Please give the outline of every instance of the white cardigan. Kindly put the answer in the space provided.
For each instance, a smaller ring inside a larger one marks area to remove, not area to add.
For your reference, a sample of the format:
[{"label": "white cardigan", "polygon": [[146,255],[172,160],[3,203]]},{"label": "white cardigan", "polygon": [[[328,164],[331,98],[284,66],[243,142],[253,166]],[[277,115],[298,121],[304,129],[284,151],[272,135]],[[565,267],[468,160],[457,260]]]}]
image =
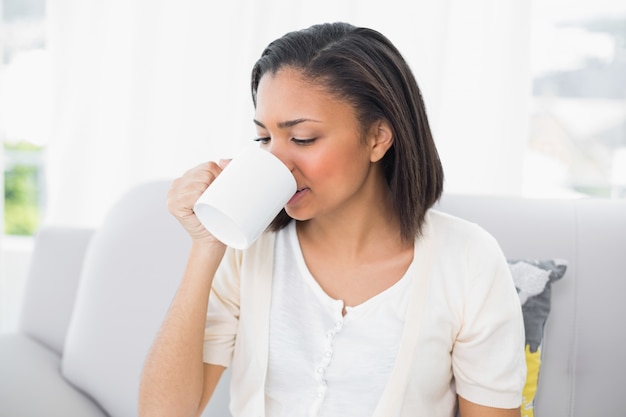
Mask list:
[{"label": "white cardigan", "polygon": [[[413,301],[409,306],[396,365],[380,399],[373,417],[407,416],[452,417],[455,412],[457,393],[472,402],[502,408],[519,407],[525,378],[524,331],[520,303],[506,261],[495,239],[479,226],[431,209],[427,214],[422,234],[415,242],[414,275],[410,289]],[[274,242],[275,233],[265,233],[253,246],[244,251],[228,249],[214,281],[210,299],[204,346],[204,362],[232,367],[231,392],[231,411],[235,417],[260,417],[265,415],[264,390],[268,356],[268,341]]]}]

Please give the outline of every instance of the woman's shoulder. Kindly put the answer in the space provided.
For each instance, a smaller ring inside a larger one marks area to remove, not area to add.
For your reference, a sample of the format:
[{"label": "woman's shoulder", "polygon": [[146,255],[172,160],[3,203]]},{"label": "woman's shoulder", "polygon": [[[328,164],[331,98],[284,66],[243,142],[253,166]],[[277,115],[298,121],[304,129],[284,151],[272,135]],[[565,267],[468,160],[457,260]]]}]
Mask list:
[{"label": "woman's shoulder", "polygon": [[427,213],[425,221],[425,230],[429,231],[430,233],[439,235],[441,234],[450,235],[456,237],[461,237],[463,236],[481,238],[491,237],[491,234],[478,224],[463,218],[431,208]]},{"label": "woman's shoulder", "polygon": [[455,271],[456,276],[448,277],[458,283],[465,282],[461,287],[469,288],[474,287],[487,289],[492,285],[494,280],[501,279],[511,281],[503,251],[495,237],[478,224],[459,217],[433,210],[428,213],[428,235],[427,240],[432,246],[433,252],[437,254],[435,264],[442,266],[442,270]]},{"label": "woman's shoulder", "polygon": [[434,209],[430,209],[426,216],[426,221],[424,227],[423,238],[431,242],[437,246],[439,250],[455,252],[461,251],[465,253],[497,253],[501,251],[499,244],[493,235],[478,224],[469,220]]}]

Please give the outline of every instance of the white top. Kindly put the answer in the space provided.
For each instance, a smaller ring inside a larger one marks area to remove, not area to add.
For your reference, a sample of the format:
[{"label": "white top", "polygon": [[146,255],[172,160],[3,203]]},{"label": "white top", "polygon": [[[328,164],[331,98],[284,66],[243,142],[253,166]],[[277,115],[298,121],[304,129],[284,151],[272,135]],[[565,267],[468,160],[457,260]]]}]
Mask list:
[{"label": "white top", "polygon": [[372,415],[395,364],[404,325],[409,296],[407,290],[411,276],[406,275],[391,287],[356,307],[346,306],[346,315],[342,315],[345,302],[332,298],[324,292],[307,268],[299,244],[294,221],[288,227],[279,232],[276,237],[274,276],[270,312],[269,361],[265,390],[266,400],[266,417],[316,416],[360,417]]},{"label": "white top", "polygon": [[[457,393],[472,402],[494,407],[511,408],[520,406],[525,377],[524,330],[520,302],[505,258],[495,239],[479,226],[430,209],[421,236],[416,239],[408,289],[410,300],[407,306],[402,336],[395,365],[378,400],[372,417],[454,417]],[[213,282],[206,325],[204,352],[204,362],[231,367],[231,411],[234,417],[261,417],[265,415],[267,373],[270,357],[270,334],[276,233],[265,233],[249,248],[243,251],[228,249]]]}]

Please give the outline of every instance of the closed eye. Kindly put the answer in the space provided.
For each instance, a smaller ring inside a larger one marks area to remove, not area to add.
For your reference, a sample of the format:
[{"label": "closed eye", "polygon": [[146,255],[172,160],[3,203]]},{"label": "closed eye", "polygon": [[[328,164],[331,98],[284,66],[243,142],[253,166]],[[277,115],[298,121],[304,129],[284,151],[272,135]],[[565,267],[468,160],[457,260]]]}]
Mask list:
[{"label": "closed eye", "polygon": [[298,145],[299,145],[303,146],[312,144],[317,138],[304,139],[292,138],[292,141]]},{"label": "closed eye", "polygon": [[[304,146],[312,144],[317,138],[303,139],[295,138],[290,139],[297,145],[302,146]],[[256,142],[258,142],[262,144],[266,144],[272,139],[269,137],[258,137],[253,139]]]}]

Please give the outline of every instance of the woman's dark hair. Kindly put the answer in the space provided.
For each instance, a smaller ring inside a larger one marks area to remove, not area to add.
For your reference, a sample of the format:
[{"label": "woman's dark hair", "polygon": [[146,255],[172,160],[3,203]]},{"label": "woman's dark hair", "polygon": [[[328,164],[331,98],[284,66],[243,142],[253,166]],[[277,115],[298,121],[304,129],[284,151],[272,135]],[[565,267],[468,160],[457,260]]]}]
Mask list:
[{"label": "woman's dark hair", "polygon": [[[303,30],[291,32],[269,44],[253,67],[251,85],[253,102],[256,107],[257,86],[265,73],[275,74],[282,67],[298,68],[304,78],[324,86],[328,92],[353,105],[363,133],[376,121],[386,120],[393,130],[394,142],[382,160],[386,180],[392,195],[393,206],[400,220],[403,240],[412,241],[420,233],[426,211],[437,202],[443,190],[443,170],[430,129],[421,93],[410,68],[395,46],[382,34],[372,29],[356,27],[346,23],[329,23],[312,26]],[[270,230],[280,230],[292,220],[283,210],[270,225]]]}]

